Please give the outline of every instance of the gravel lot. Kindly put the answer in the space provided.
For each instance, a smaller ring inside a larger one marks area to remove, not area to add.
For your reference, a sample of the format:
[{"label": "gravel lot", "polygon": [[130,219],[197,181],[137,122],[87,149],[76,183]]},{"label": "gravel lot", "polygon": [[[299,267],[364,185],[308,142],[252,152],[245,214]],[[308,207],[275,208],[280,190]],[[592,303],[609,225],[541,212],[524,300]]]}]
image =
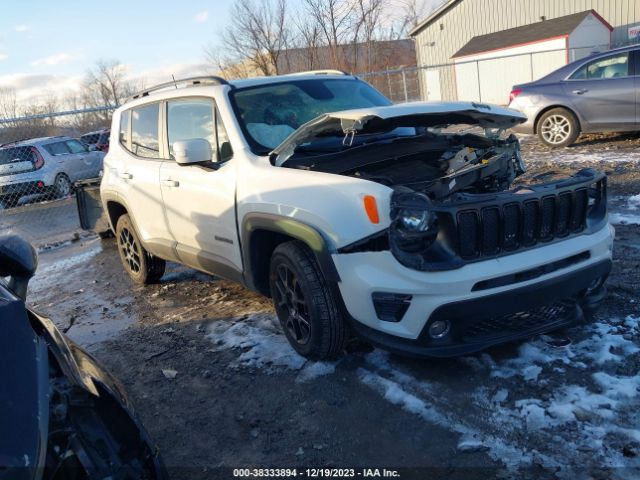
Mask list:
[{"label": "gravel lot", "polygon": [[[32,282],[30,298],[36,309],[51,316],[68,335],[90,349],[124,383],[147,428],[160,447],[173,478],[230,478],[229,467],[353,467],[420,468],[402,472],[402,478],[613,478],[628,479],[640,477],[640,309],[640,204],[629,198],[640,193],[640,135],[586,136],[574,147],[556,151],[544,149],[531,137],[523,138],[523,152],[530,169],[522,181],[589,167],[605,170],[609,175],[611,206],[617,230],[614,264],[608,299],[594,324],[453,360],[414,361],[357,345],[336,362],[307,362],[293,353],[276,326],[270,302],[233,284],[172,264],[161,284],[146,287],[134,286],[121,268],[113,240],[84,237],[43,248],[40,271]],[[168,369],[178,373],[167,379]]]}]

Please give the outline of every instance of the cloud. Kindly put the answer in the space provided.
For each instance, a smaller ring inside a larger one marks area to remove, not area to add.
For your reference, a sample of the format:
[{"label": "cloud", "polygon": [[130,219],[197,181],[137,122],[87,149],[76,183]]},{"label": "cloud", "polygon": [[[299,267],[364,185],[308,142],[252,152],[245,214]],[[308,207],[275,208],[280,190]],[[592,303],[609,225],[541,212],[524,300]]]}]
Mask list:
[{"label": "cloud", "polygon": [[25,24],[21,24],[16,26],[15,25],[14,30],[17,32],[26,32],[30,30],[32,28],[28,25]]},{"label": "cloud", "polygon": [[194,16],[194,21],[198,23],[203,23],[207,21],[209,16],[209,12],[207,11],[203,11],[198,13]]},{"label": "cloud", "polygon": [[67,63],[73,60],[74,56],[68,53],[63,52],[63,53],[54,54],[47,57],[41,58],[31,62],[31,67],[52,66]]},{"label": "cloud", "polygon": [[8,88],[15,90],[17,99],[23,102],[28,103],[32,101],[36,102],[43,96],[43,92],[55,92],[61,96],[70,93],[80,93],[84,77],[80,75],[73,76],[69,75],[50,75],[17,73],[8,75],[0,75],[0,88]]},{"label": "cloud", "polygon": [[0,53],[0,61],[2,61],[8,59],[9,55],[4,53]]},{"label": "cloud", "polygon": [[[55,92],[59,99],[74,94],[80,94],[84,88],[84,75],[59,75],[36,73],[16,73],[7,75],[0,75],[0,88],[8,88],[15,90],[17,99],[26,104],[33,102],[38,102],[51,95],[42,92]],[[210,66],[203,62],[198,61],[162,65],[152,69],[138,70],[125,65],[123,67],[126,79],[143,85],[147,87],[160,83],[171,81],[173,74],[177,79],[202,75],[210,73]]]}]

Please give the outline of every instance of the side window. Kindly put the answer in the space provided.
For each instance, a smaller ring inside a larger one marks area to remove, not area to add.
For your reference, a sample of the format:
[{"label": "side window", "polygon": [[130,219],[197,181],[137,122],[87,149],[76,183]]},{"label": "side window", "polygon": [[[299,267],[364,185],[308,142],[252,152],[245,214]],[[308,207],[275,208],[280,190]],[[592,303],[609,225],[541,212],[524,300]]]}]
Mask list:
[{"label": "side window", "polygon": [[121,112],[119,132],[119,142],[128,149],[128,136],[130,120],[130,109],[125,111]]},{"label": "side window", "polygon": [[205,139],[209,142],[212,148],[212,159],[216,160],[217,150],[215,133],[214,110],[214,106],[212,100],[204,99],[192,98],[194,99],[183,99],[167,101],[167,132],[170,155],[173,155],[173,145],[176,141],[200,138]]},{"label": "side window", "polygon": [[574,80],[607,79],[610,78],[625,77],[629,75],[629,52],[614,55],[588,63],[575,72],[570,78]]},{"label": "side window", "polygon": [[228,135],[216,106],[216,119],[217,141],[219,156],[219,161],[224,162],[228,160],[233,156],[233,152],[231,146]]},{"label": "side window", "polygon": [[75,154],[79,153],[83,153],[87,151],[86,149],[79,141],[75,140],[70,140],[65,142],[69,149],[71,153]]},{"label": "side window", "polygon": [[159,137],[158,133],[159,103],[136,108],[131,110],[131,146],[130,150],[136,155],[147,158],[159,158]]},{"label": "side window", "polygon": [[49,154],[54,156],[61,155],[69,154],[70,150],[65,142],[55,142],[57,143],[52,143],[44,146],[44,148]]}]

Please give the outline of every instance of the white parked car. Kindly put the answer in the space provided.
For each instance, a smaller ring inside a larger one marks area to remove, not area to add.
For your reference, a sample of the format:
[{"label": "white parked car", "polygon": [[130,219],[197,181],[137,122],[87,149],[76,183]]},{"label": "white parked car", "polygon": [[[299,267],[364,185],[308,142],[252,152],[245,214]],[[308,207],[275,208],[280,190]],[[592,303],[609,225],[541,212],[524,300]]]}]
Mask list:
[{"label": "white parked car", "polygon": [[68,196],[72,191],[74,181],[97,177],[102,169],[103,152],[90,151],[76,139],[64,136],[36,138],[0,145],[0,202],[7,207],[16,206],[22,197],[30,195],[43,195],[48,199]]},{"label": "white parked car", "polygon": [[[510,183],[524,170],[517,138],[503,131],[526,120],[518,111],[475,103],[411,103],[396,106],[369,85],[355,77],[335,72],[311,73],[231,81],[211,77],[191,79],[154,87],[137,95],[114,113],[109,152],[105,159],[100,195],[116,235],[123,266],[136,282],[147,283],[161,279],[166,259],[236,281],[271,298],[287,338],[299,353],[315,360],[337,355],[353,333],[389,350],[417,356],[453,356],[567,326],[594,312],[604,299],[604,283],[611,267],[613,229],[607,221],[605,176],[587,169],[561,181],[513,188]],[[472,129],[453,131],[461,124],[479,128]]]}]

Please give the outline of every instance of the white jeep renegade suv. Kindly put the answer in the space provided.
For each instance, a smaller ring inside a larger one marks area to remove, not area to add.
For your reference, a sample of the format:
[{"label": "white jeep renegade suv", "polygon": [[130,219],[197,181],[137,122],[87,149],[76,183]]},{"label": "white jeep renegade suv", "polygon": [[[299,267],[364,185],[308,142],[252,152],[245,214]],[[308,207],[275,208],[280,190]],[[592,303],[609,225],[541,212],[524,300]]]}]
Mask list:
[{"label": "white jeep renegade suv", "polygon": [[515,110],[474,103],[416,103],[395,105],[359,78],[336,72],[310,72],[301,74],[226,82],[216,77],[193,78],[154,87],[139,94],[115,112],[101,187],[102,201],[116,235],[123,266],[134,280],[145,284],[161,279],[166,259],[236,281],[271,298],[287,338],[299,353],[315,360],[339,354],[352,332],[386,349],[416,356],[453,356],[567,326],[590,316],[604,299],[604,283],[611,267],[613,229],[607,221],[605,176],[597,171],[583,170],[568,178],[550,183],[511,187],[513,179],[524,171],[518,140],[503,131],[526,120]]}]

